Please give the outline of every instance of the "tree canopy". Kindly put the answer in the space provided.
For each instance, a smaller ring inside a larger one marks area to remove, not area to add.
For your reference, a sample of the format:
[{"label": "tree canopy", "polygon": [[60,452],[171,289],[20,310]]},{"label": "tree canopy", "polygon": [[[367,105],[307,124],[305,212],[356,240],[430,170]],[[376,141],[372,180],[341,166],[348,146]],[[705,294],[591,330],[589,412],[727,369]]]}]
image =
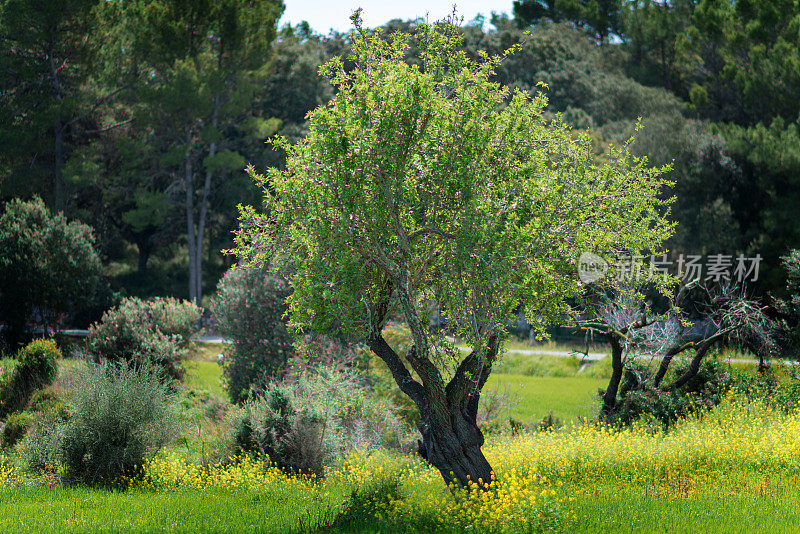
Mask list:
[{"label": "tree canopy", "polygon": [[[662,215],[660,171],[629,155],[625,146],[596,160],[588,136],[568,129],[561,121],[544,121],[545,96],[510,89],[490,79],[500,63],[516,49],[493,56],[484,53],[472,61],[460,48],[460,33],[450,20],[423,26],[414,34],[367,32],[356,14],[350,61],[355,66],[347,71],[341,58],[333,58],[321,70],[339,90],[329,104],[311,112],[308,135],[295,146],[280,138],[275,143],[287,151],[286,170],[270,169],[265,176],[250,171],[265,189],[265,214],[243,207],[237,250],[254,261],[268,260],[288,275],[293,291],[289,301],[291,324],[300,329],[336,329],[364,341],[387,363],[400,387],[420,407],[423,452],[448,481],[488,480],[490,469],[479,450],[483,440],[475,421],[476,403],[513,314],[522,309],[556,319],[578,290],[577,261],[582,251],[612,256],[657,250],[672,228]],[[416,379],[380,334],[391,313],[401,315],[412,331],[414,346],[406,358]],[[442,349],[445,333],[460,335],[475,348],[467,357],[452,357],[457,351]],[[446,319],[447,329],[437,330],[430,327],[434,311]],[[419,51],[419,61],[409,62],[405,56],[412,43]]]}]

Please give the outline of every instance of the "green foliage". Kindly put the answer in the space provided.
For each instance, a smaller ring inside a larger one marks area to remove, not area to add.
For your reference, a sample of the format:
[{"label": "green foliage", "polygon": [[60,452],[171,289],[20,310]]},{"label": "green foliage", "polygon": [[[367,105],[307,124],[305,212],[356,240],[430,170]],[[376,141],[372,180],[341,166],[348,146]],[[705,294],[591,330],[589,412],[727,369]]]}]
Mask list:
[{"label": "green foliage", "polygon": [[47,467],[55,469],[63,465],[62,445],[66,419],[65,414],[54,411],[49,411],[38,415],[33,421],[28,432],[18,445],[17,450],[22,467],[27,472],[37,476]]},{"label": "green foliage", "polygon": [[15,446],[27,433],[33,421],[33,417],[30,413],[24,412],[15,412],[7,417],[5,421],[5,426],[2,431],[0,438],[2,442],[2,446],[9,449]]},{"label": "green foliage", "polygon": [[[620,397],[610,421],[614,424],[625,426],[641,420],[667,429],[680,419],[691,414],[710,410],[721,402],[724,394],[734,386],[735,376],[718,361],[705,359],[702,363],[698,372],[688,383],[678,390],[666,390],[653,386],[648,379],[649,368],[634,364],[626,367],[620,387]],[[675,377],[682,375],[686,368],[675,369]]]},{"label": "green foliage", "polygon": [[786,299],[778,299],[776,306],[783,316],[778,320],[779,342],[785,356],[800,360],[800,250],[793,250],[782,260],[787,274]]},{"label": "green foliage", "polygon": [[[345,74],[337,58],[322,70],[340,90],[329,105],[313,111],[308,135],[300,144],[277,143],[289,153],[285,172],[273,168],[265,178],[252,173],[265,187],[266,216],[244,208],[238,239],[240,252],[255,260],[270,259],[291,275],[290,315],[295,325],[321,329],[336,327],[361,339],[369,333],[369,306],[407,272],[410,302],[415,306],[424,297],[446,310],[453,324],[471,341],[507,327],[509,316],[520,308],[554,317],[563,309],[564,299],[576,294],[575,263],[580,253],[589,250],[603,254],[656,249],[671,229],[658,213],[663,204],[656,198],[664,183],[642,160],[631,159],[624,148],[609,155],[609,164],[594,160],[589,139],[557,123],[547,126],[542,118],[547,99],[508,88],[489,80],[504,56],[485,57],[473,62],[460,50],[457,30],[445,23],[421,28],[415,37],[395,35],[392,41],[359,29],[353,36],[353,70]],[[404,60],[412,39],[424,69]],[[469,328],[466,318],[481,324],[481,329]]]},{"label": "green foliage", "polygon": [[28,410],[31,412],[46,413],[56,413],[66,417],[66,406],[60,397],[56,393],[49,389],[40,389],[33,394],[28,405]]},{"label": "green foliage", "polygon": [[549,20],[554,22],[567,21],[587,30],[602,43],[606,43],[611,35],[622,35],[624,2],[620,0],[514,0],[513,5],[513,12],[518,25],[522,26],[538,24],[544,20]]},{"label": "green foliage", "polygon": [[684,91],[680,80],[681,68],[677,42],[680,35],[684,33],[691,22],[694,0],[673,0],[669,2],[662,2],[655,0],[641,0],[627,3],[623,16],[624,31],[628,39],[624,46],[630,53],[628,69],[638,81],[647,85],[658,85],[684,96]]},{"label": "green foliage", "polygon": [[[0,81],[0,145],[4,148],[0,162],[0,196],[29,198],[41,194],[60,210],[67,207],[72,174],[83,162],[71,156],[95,136],[88,132],[97,127],[98,110],[104,102],[97,99],[100,92],[98,86],[87,82],[100,69],[97,53],[103,39],[102,30],[95,15],[95,8],[102,3],[96,0],[66,0],[55,3],[26,0],[2,0],[0,4],[0,33],[3,37],[3,54],[0,60],[0,70],[5,74]],[[93,164],[84,164],[84,172],[93,172]]]},{"label": "green foliage", "polygon": [[244,405],[241,420],[237,425],[235,439],[240,450],[259,454],[273,462],[281,468],[304,473],[322,475],[325,453],[323,441],[322,423],[306,410],[298,412],[293,402],[293,393],[289,388],[274,384],[266,387],[262,398],[249,401]]},{"label": "green foliage", "polygon": [[84,382],[73,394],[70,400],[70,416],[63,431],[61,451],[67,481],[88,484],[110,485],[124,482],[123,478],[136,475],[144,462],[151,458],[177,435],[178,423],[175,394],[154,368],[136,368],[123,366],[93,367],[86,373]]},{"label": "green foliage", "polygon": [[167,298],[157,298],[146,300],[135,298],[127,298],[122,301],[119,306],[106,312],[100,322],[91,326],[87,350],[98,360],[121,361],[136,365],[144,365],[153,364],[164,370],[170,377],[181,379],[184,373],[181,358],[192,334],[196,331],[196,325],[201,313],[200,309],[191,302]]},{"label": "green foliage", "polygon": [[0,392],[0,417],[4,417],[13,412],[23,410],[28,404],[35,391],[53,382],[58,374],[58,363],[61,353],[53,339],[39,339],[30,343],[20,350],[17,356],[18,362]]},{"label": "green foliage", "polygon": [[0,219],[0,281],[0,319],[6,326],[5,334],[9,339],[13,351],[36,311],[41,318],[42,327],[51,328],[57,326],[66,315],[91,303],[101,275],[101,262],[93,246],[94,240],[90,227],[77,222],[68,222],[62,214],[52,215],[39,198],[28,202],[16,199],[6,204]]},{"label": "green foliage", "polygon": [[[202,299],[202,265],[211,219],[207,217],[212,199],[222,215],[252,191],[240,173],[246,161],[264,151],[261,140],[239,130],[239,123],[261,122],[253,100],[266,75],[277,24],[285,6],[280,0],[238,0],[200,3],[171,0],[108,3],[105,10],[128,46],[117,52],[119,60],[137,74],[131,81],[130,105],[136,110],[136,123],[132,142],[125,140],[120,143],[143,157],[125,160],[113,177],[113,183],[140,194],[115,199],[130,213],[129,220],[150,223],[144,228],[128,228],[140,245],[140,272],[146,269],[147,252],[142,250],[158,244],[157,235],[173,226],[157,220],[163,216],[153,204],[141,201],[154,198],[158,204],[170,200],[174,176],[180,175],[188,254],[189,299],[199,304]],[[227,195],[226,190],[236,191],[239,195]],[[226,187],[217,186],[224,178]]]},{"label": "green foliage", "polygon": [[153,298],[145,301],[146,314],[153,327],[166,336],[177,336],[180,340],[180,345],[184,347],[188,346],[192,336],[198,332],[197,324],[202,314],[202,309],[190,301],[168,298]]},{"label": "green foliage", "polygon": [[697,95],[703,94],[703,99],[694,101],[695,107],[704,115],[720,121],[731,121],[741,125],[754,125],[760,122],[769,124],[775,117],[796,120],[800,98],[800,64],[796,52],[800,39],[800,6],[795,0],[727,2],[715,0],[703,0],[697,3],[692,15],[692,24],[681,38],[680,47],[692,81],[705,91],[691,91]]},{"label": "green foliage", "polygon": [[753,213],[753,191],[748,187],[741,166],[733,159],[727,139],[706,122],[686,119],[676,114],[658,113],[644,119],[632,149],[637,154],[646,156],[656,165],[673,164],[667,175],[673,183],[669,191],[676,197],[671,211],[677,223],[675,233],[670,240],[671,248],[699,253],[744,250],[756,230],[759,215]]},{"label": "green foliage", "polygon": [[241,450],[265,455],[282,468],[320,474],[325,466],[345,452],[352,449],[369,450],[387,446],[398,447],[405,444],[407,428],[394,416],[394,409],[389,403],[375,398],[360,386],[354,373],[331,368],[322,367],[313,372],[304,373],[294,384],[269,383],[260,393],[245,404],[237,422],[236,441]]},{"label": "green foliage", "polygon": [[233,342],[226,352],[223,371],[229,396],[233,402],[240,403],[247,399],[252,387],[276,377],[281,377],[292,351],[292,338],[287,330],[284,317],[286,310],[285,301],[290,292],[285,281],[256,266],[236,266],[227,272],[219,282],[217,294],[211,305],[213,312],[216,331],[222,337]]}]

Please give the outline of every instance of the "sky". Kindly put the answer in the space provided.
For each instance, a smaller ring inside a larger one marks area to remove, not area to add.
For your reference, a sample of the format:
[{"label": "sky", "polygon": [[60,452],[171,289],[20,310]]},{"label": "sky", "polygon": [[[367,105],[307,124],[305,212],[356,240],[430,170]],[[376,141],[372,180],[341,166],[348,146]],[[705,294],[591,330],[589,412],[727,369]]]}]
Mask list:
[{"label": "sky", "polygon": [[357,7],[363,8],[362,17],[367,27],[379,26],[393,19],[414,19],[418,17],[424,17],[428,14],[431,21],[441,19],[452,11],[453,3],[457,6],[458,14],[463,16],[465,22],[472,20],[479,13],[484,15],[488,21],[492,11],[511,14],[513,0],[402,0],[398,1],[386,0],[284,0],[286,8],[279,23],[280,27],[288,22],[294,25],[304,20],[308,22],[313,30],[326,35],[332,29],[343,33],[351,28],[350,16]]}]

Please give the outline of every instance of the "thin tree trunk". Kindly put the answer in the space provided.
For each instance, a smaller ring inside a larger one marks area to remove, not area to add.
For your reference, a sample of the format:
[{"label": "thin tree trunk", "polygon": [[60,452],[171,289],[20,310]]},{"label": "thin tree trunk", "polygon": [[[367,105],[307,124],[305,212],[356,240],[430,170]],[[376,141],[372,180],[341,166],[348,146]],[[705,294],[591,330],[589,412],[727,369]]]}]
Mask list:
[{"label": "thin tree trunk", "polygon": [[[67,188],[63,178],[62,168],[64,164],[64,130],[65,126],[60,118],[60,109],[59,116],[55,119],[53,124],[54,132],[54,152],[53,171],[55,190],[55,206],[57,211],[62,212],[65,210],[67,202]],[[52,47],[48,51],[51,75],[51,82],[54,92],[56,101],[60,102],[63,98],[57,69],[55,65],[53,56],[54,54]]]},{"label": "thin tree trunk", "polygon": [[68,194],[66,184],[64,181],[62,170],[64,162],[63,147],[63,138],[64,134],[61,122],[57,120],[54,124],[55,137],[54,144],[54,170],[55,192],[55,206],[57,211],[62,212],[66,209],[67,199]]},{"label": "thin tree trunk", "polygon": [[687,383],[698,373],[701,362],[712,346],[726,335],[733,330],[733,326],[718,332],[705,340],[698,345],[694,356],[691,361],[688,369],[676,380],[664,389],[673,390],[681,387]]},{"label": "thin tree trunk", "polygon": [[138,257],[137,272],[141,276],[147,275],[147,267],[149,258],[152,252],[153,245],[149,236],[137,239],[137,245],[139,253]]},{"label": "thin tree trunk", "polygon": [[187,152],[184,163],[186,195],[185,200],[185,205],[187,225],[187,241],[189,261],[189,299],[194,302],[198,302],[196,275],[195,263],[196,257],[196,250],[195,252],[196,241],[195,236],[193,190],[193,173],[191,157],[189,146],[190,142],[190,138],[187,133]]},{"label": "thin tree trunk", "polygon": [[684,351],[693,346],[693,342],[690,342],[683,345],[672,348],[663,357],[653,381],[654,387],[659,387],[668,370],[669,367],[674,357]]},{"label": "thin tree trunk", "polygon": [[[208,203],[213,175],[210,169],[206,169],[202,198],[199,208],[199,214],[196,235],[196,244],[194,248],[195,256],[193,265],[196,272],[194,276],[195,286],[195,302],[199,307],[202,296],[202,258],[204,234],[208,207]],[[218,114],[220,103],[220,97],[218,93],[214,99],[214,106],[212,116],[212,124],[215,129],[218,125]],[[211,142],[209,149],[209,158],[213,158],[217,150],[217,142]]]}]

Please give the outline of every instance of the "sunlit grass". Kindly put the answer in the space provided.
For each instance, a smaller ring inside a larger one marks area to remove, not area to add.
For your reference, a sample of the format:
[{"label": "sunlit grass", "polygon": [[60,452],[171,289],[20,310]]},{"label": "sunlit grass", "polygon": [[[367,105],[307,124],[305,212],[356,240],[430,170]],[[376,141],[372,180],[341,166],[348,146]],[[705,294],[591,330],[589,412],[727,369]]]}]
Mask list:
[{"label": "sunlit grass", "polygon": [[437,532],[523,532],[547,530],[557,532],[789,532],[800,522],[800,413],[784,413],[764,403],[729,395],[720,406],[701,416],[683,420],[667,434],[642,426],[618,432],[591,425],[568,425],[557,431],[488,437],[484,450],[500,481],[493,492],[471,494],[447,490],[439,473],[415,456],[386,451],[349,454],[331,467],[326,477],[317,479],[287,474],[255,460],[244,458],[204,468],[172,451],[155,459],[126,491],[64,487],[46,488],[37,480],[24,481],[5,476],[0,493],[0,531],[9,532],[119,531],[208,532]]},{"label": "sunlit grass", "polygon": [[184,382],[188,387],[200,390],[206,391],[222,399],[227,398],[227,396],[222,379],[222,367],[217,362],[198,360],[183,362],[186,369],[186,376]]},{"label": "sunlit grass", "polygon": [[607,379],[580,376],[564,377],[544,377],[496,373],[490,376],[485,389],[489,391],[498,387],[508,392],[509,398],[512,402],[507,415],[524,423],[538,422],[551,411],[564,422],[595,418],[598,409],[597,390],[607,385]]}]

